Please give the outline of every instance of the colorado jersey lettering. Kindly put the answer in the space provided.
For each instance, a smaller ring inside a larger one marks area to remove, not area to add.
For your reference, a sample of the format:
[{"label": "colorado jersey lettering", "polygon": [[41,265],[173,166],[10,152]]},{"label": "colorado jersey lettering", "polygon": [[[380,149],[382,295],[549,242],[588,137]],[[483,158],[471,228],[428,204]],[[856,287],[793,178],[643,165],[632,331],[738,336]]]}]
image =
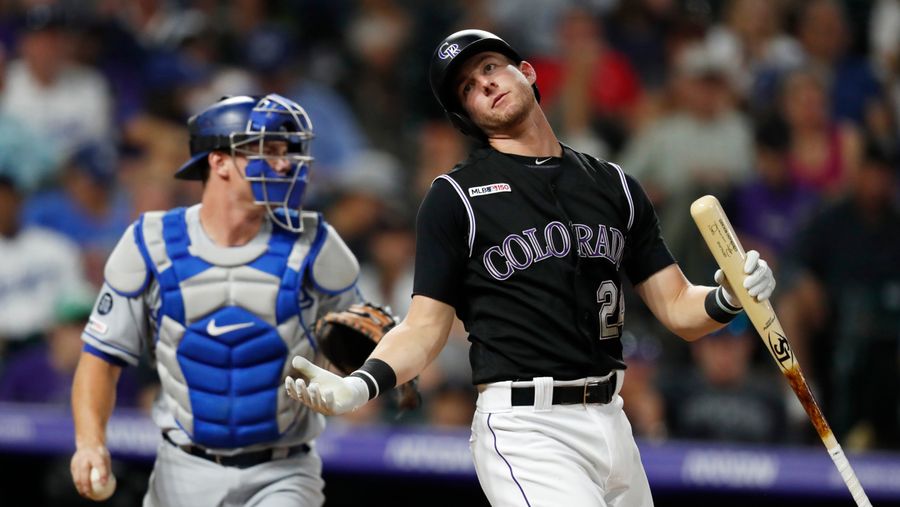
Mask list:
[{"label": "colorado jersey lettering", "polygon": [[[417,253],[414,292],[453,305],[470,335],[474,383],[484,383],[549,376],[561,380],[603,375],[624,367],[620,338],[624,316],[624,299],[621,288],[621,270],[635,284],[674,262],[660,235],[657,217],[641,187],[619,167],[564,147],[563,156],[535,165],[535,158],[507,155],[488,148],[478,149],[452,171],[436,179],[422,205],[417,222]],[[500,182],[515,182],[515,190],[504,190]]]}]

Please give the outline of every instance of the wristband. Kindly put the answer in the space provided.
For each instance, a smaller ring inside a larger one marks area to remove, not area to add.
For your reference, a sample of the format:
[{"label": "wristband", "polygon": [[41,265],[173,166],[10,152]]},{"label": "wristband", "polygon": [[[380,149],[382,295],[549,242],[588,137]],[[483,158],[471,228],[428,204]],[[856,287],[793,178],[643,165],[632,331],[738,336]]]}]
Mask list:
[{"label": "wristband", "polygon": [[392,367],[385,362],[379,359],[368,359],[359,369],[351,373],[350,376],[357,377],[365,381],[369,391],[369,401],[382,393],[393,389],[396,385],[396,375]]},{"label": "wristband", "polygon": [[742,310],[742,308],[734,306],[728,303],[724,295],[722,286],[719,287],[709,292],[706,297],[704,304],[707,314],[714,320],[720,323],[727,324],[737,316]]}]

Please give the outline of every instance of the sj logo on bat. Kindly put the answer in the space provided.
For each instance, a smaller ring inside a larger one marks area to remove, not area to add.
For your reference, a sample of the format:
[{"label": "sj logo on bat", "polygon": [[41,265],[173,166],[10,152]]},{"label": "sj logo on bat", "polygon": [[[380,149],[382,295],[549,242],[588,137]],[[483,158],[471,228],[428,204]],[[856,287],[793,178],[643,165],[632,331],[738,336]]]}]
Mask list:
[{"label": "sj logo on bat", "polygon": [[793,365],[793,355],[789,344],[785,336],[775,331],[768,332],[768,342],[775,358],[783,368],[790,369]]}]

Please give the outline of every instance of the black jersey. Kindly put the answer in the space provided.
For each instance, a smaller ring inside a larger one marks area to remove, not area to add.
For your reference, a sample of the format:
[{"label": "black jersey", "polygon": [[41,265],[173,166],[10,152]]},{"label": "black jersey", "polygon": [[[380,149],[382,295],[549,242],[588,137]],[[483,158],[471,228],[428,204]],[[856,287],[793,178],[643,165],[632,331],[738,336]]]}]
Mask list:
[{"label": "black jersey", "polygon": [[509,156],[487,147],[474,150],[470,157],[447,174],[436,179],[420,207],[417,222],[417,247],[414,292],[452,305],[468,330],[474,383],[530,379],[543,375],[567,380],[599,375],[625,367],[622,357],[621,336],[625,310],[620,273],[621,268],[635,285],[675,261],[661,238],[656,213],[639,184],[615,165],[564,147],[562,158]]}]

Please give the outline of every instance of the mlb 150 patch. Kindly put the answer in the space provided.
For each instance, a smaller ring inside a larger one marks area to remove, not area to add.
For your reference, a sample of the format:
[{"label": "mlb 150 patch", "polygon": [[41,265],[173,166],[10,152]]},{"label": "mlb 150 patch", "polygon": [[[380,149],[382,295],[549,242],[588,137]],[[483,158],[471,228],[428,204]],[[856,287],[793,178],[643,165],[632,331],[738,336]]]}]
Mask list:
[{"label": "mlb 150 patch", "polygon": [[495,183],[477,187],[469,187],[468,190],[470,197],[481,196],[501,192],[511,192],[511,186],[507,183]]}]

